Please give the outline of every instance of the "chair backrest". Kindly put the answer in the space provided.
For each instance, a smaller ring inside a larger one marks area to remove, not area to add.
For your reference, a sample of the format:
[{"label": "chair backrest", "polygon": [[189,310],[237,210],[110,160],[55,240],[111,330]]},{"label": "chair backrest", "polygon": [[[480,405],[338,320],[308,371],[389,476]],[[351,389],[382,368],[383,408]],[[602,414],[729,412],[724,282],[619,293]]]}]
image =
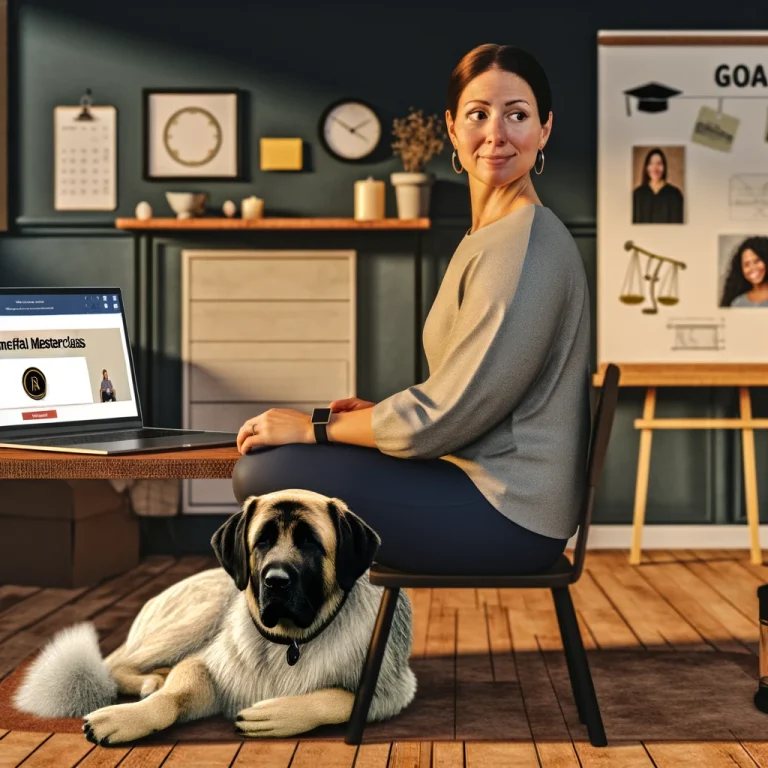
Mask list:
[{"label": "chair backrest", "polygon": [[599,483],[610,438],[618,399],[620,370],[617,365],[611,363],[606,368],[601,389],[599,393],[592,426],[586,473],[586,485],[579,517],[579,525],[574,557],[572,583],[580,577],[585,556],[588,534],[596,492]]}]

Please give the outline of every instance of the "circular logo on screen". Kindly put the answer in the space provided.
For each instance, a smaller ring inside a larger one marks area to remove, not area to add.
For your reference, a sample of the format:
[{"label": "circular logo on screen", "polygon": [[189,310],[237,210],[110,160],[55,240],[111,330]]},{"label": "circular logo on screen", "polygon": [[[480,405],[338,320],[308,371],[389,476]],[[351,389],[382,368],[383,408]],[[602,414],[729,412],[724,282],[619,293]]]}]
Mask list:
[{"label": "circular logo on screen", "polygon": [[39,400],[45,397],[47,389],[46,377],[37,367],[30,367],[24,371],[22,379],[25,392],[31,398],[35,400]]}]

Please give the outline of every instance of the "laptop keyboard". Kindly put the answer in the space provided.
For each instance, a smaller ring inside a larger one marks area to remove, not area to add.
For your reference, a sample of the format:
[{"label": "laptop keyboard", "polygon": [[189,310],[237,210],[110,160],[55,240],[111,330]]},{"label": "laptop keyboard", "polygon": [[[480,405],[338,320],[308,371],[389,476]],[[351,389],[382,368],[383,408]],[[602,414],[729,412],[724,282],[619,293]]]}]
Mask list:
[{"label": "laptop keyboard", "polygon": [[[63,436],[56,438],[45,438],[16,440],[13,442],[39,445],[62,446],[109,442],[125,440],[156,438],[175,436],[181,433],[177,430],[149,429],[136,429],[98,434],[92,434],[77,436]],[[189,430],[182,433],[186,435],[203,434],[203,430]]]}]

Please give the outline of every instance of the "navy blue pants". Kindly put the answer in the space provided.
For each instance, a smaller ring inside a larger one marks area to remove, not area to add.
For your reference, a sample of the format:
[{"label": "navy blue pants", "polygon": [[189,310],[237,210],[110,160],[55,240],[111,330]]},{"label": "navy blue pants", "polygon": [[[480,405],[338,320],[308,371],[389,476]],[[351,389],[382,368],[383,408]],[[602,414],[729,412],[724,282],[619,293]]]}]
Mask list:
[{"label": "navy blue pants", "polygon": [[412,572],[444,573],[517,574],[546,569],[555,563],[567,544],[567,539],[555,539],[532,532],[507,519],[491,505],[462,470],[450,462],[439,459],[399,459],[370,447],[340,444],[291,444],[258,448],[240,458],[233,472],[233,488],[236,499],[241,504],[247,497],[291,488],[306,489],[343,500],[349,508],[379,534],[382,543],[375,559],[383,565]]}]

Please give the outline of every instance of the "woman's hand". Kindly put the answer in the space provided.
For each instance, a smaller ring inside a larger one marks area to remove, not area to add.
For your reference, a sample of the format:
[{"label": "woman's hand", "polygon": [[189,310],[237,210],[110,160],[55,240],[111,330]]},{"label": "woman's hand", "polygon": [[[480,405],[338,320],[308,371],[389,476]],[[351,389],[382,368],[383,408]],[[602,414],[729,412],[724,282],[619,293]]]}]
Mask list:
[{"label": "woman's hand", "polygon": [[276,446],[292,443],[309,443],[314,442],[310,414],[303,413],[292,409],[272,408],[246,421],[240,429],[237,438],[237,447],[240,454],[245,454],[248,450],[261,446]]},{"label": "woman's hand", "polygon": [[334,400],[330,405],[332,412],[336,412],[360,410],[372,407],[376,405],[376,403],[368,401],[362,400],[356,397]]}]

